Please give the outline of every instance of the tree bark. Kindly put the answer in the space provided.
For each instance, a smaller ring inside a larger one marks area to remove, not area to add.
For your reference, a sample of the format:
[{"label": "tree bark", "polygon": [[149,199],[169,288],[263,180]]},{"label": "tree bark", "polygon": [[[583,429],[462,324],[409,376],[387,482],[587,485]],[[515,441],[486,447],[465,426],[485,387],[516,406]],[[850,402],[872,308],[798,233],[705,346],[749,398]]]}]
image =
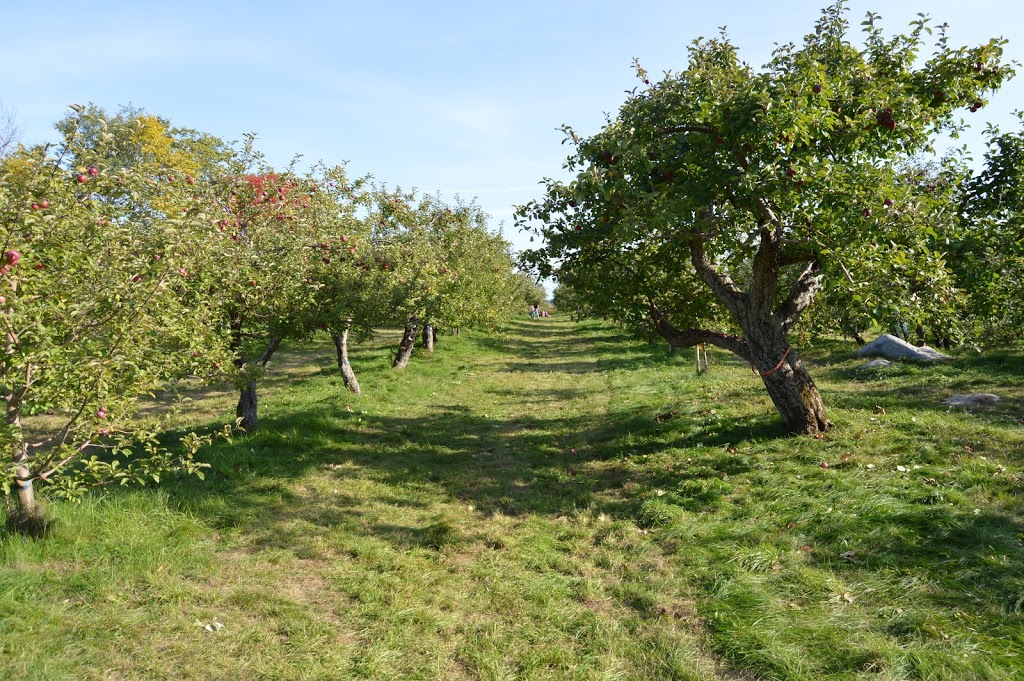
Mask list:
[{"label": "tree bark", "polygon": [[[259,428],[258,410],[257,385],[256,379],[252,378],[240,391],[240,395],[236,410],[236,416],[239,426],[247,432],[253,432]],[[269,342],[264,354],[254,362],[264,368],[278,348],[281,342],[282,337],[272,337]]]},{"label": "tree bark", "polygon": [[332,337],[336,348],[338,365],[345,387],[357,395],[361,395],[361,389],[348,358],[348,349],[347,345],[349,330],[347,326],[340,333],[332,332]]},{"label": "tree bark", "polygon": [[259,429],[258,410],[258,402],[256,386],[256,380],[254,379],[249,381],[247,385],[240,390],[240,397],[236,409],[236,417],[238,420],[238,425],[247,432],[251,432]]},{"label": "tree bark", "polygon": [[407,368],[412,354],[416,339],[417,324],[414,320],[410,320],[405,326],[404,333],[393,363],[393,368],[400,369]]},{"label": "tree bark", "polygon": [[17,502],[17,509],[8,515],[8,525],[13,530],[30,535],[39,536],[45,530],[46,524],[44,508],[38,501],[35,494],[31,472],[28,465],[30,457],[26,445],[19,442],[15,447],[13,459],[15,466],[15,477],[14,484]]},{"label": "tree bark", "polygon": [[424,324],[422,332],[422,342],[424,349],[428,352],[434,352],[434,342],[436,338],[434,327],[428,324]]},{"label": "tree bark", "polygon": [[752,363],[763,382],[769,395],[780,414],[789,432],[796,434],[814,434],[828,430],[833,425],[828,418],[819,392],[804,365],[781,333],[753,334],[746,332],[751,346]]},{"label": "tree bark", "polygon": [[793,287],[787,299],[774,311],[752,305],[741,307],[737,319],[743,332],[751,365],[761,378],[788,431],[794,434],[814,434],[828,430],[833,425],[828,418],[819,392],[805,367],[787,340],[788,330],[808,304],[816,286],[817,268],[808,268]]}]

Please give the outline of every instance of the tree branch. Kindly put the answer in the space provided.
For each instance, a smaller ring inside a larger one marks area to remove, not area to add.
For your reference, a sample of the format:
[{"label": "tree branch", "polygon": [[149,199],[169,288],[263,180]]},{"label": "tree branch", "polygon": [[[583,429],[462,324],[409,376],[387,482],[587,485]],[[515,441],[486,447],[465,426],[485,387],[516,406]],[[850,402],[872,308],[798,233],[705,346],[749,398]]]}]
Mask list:
[{"label": "tree branch", "polygon": [[699,277],[711,290],[713,294],[735,314],[745,304],[746,296],[730,277],[719,270],[708,258],[704,248],[704,233],[698,227],[690,234],[689,243],[692,263]]},{"label": "tree branch", "polygon": [[277,336],[271,338],[267,348],[261,357],[260,357],[255,361],[263,367],[265,367],[270,360],[282,341],[282,337]]},{"label": "tree branch", "polygon": [[774,313],[781,323],[784,332],[788,332],[793,325],[799,318],[802,313],[811,303],[814,295],[821,286],[821,261],[815,260],[806,267],[791,288],[788,296]]},{"label": "tree branch", "polygon": [[730,351],[746,361],[751,361],[751,355],[746,342],[737,336],[730,336],[720,333],[702,329],[689,329],[681,330],[674,327],[668,320],[666,315],[653,303],[649,303],[649,314],[655,330],[673,347],[690,347],[702,344],[710,344]]}]

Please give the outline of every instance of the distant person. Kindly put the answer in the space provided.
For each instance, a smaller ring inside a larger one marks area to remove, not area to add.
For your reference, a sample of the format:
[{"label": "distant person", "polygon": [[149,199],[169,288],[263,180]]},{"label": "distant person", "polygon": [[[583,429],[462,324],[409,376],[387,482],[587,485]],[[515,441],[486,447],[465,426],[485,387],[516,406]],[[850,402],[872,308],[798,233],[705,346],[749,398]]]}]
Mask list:
[{"label": "distant person", "polygon": [[530,317],[534,319],[538,318],[539,314],[538,306],[534,305],[530,305]]}]

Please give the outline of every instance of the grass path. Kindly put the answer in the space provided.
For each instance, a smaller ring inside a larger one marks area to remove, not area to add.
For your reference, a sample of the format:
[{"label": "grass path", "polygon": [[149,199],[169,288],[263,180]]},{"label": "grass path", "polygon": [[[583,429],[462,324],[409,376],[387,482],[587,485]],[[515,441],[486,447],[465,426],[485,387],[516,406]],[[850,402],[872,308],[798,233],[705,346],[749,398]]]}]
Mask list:
[{"label": "grass path", "polygon": [[[1013,410],[980,414],[950,413],[930,407],[934,386],[969,384],[1022,399],[1019,357],[993,372],[985,365],[927,370],[901,367],[868,381],[842,360],[817,370],[839,430],[823,440],[785,438],[762,388],[740,366],[719,360],[708,375],[696,378],[688,360],[619,336],[607,327],[555,318],[517,322],[505,337],[444,336],[435,356],[417,355],[405,373],[390,370],[387,358],[396,339],[383,335],[352,352],[366,395],[345,393],[326,342],[287,348],[262,392],[262,431],[207,450],[208,480],[175,480],[155,491],[114,492],[50,509],[58,523],[45,541],[0,537],[0,679],[820,679],[1013,679],[1024,651],[1024,559],[1020,474],[1024,442]],[[192,424],[220,424],[233,410],[231,393],[210,392],[183,415]]]}]

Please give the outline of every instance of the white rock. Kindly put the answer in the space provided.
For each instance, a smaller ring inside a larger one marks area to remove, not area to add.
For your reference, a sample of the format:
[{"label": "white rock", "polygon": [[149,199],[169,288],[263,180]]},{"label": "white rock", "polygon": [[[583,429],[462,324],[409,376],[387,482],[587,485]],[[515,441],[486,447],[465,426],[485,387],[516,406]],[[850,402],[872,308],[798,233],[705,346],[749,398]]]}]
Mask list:
[{"label": "white rock", "polygon": [[994,404],[1000,402],[1002,398],[997,395],[989,393],[975,393],[952,396],[943,400],[943,404],[948,406],[963,407],[975,407],[983,405]]},{"label": "white rock", "polygon": [[953,358],[926,346],[918,347],[889,334],[883,334],[871,342],[860,348],[857,353],[857,358],[874,357],[880,357],[896,361],[911,361],[930,362],[951,360]]},{"label": "white rock", "polygon": [[878,369],[887,367],[891,365],[891,362],[885,359],[875,359],[865,364],[860,367],[862,369]]}]

